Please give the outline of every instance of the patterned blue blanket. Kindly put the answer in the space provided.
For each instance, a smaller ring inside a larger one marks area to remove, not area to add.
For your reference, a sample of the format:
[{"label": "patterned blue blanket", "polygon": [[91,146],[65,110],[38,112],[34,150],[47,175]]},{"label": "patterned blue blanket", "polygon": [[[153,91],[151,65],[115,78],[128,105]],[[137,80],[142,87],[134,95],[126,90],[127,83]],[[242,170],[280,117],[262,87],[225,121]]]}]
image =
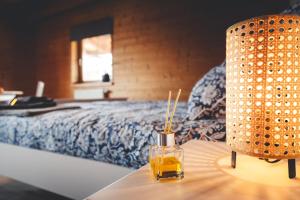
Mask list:
[{"label": "patterned blue blanket", "polygon": [[[132,168],[138,168],[147,163],[149,145],[156,143],[156,133],[162,130],[166,106],[166,102],[95,102],[93,103],[80,103],[81,109],[73,110],[55,111],[40,115],[27,117],[5,116],[0,116],[0,142],[69,155],[106,162]],[[186,119],[187,106],[186,103],[179,103],[174,122],[173,128],[176,133],[176,141],[181,144],[191,139],[220,140],[225,140],[225,119],[216,120],[208,119],[206,120],[190,121]]]}]

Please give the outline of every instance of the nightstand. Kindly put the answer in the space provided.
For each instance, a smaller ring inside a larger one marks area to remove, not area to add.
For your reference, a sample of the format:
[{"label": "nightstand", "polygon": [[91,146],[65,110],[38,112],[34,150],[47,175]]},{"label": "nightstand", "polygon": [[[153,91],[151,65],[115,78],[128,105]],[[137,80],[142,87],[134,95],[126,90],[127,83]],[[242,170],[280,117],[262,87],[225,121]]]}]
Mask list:
[{"label": "nightstand", "polygon": [[[283,160],[275,164],[271,164],[257,158],[242,155],[238,156],[237,165],[236,169],[230,168],[230,148],[223,143],[208,142],[192,140],[183,145],[185,157],[184,165],[185,169],[185,175],[184,179],[177,181],[173,181],[157,182],[151,175],[149,168],[149,164],[145,166],[90,196],[85,199],[89,200],[112,199],[120,199],[124,200],[141,199],[145,200],[162,199],[222,199],[250,199],[257,199],[255,200],[266,199],[272,200],[279,199],[298,199],[300,194],[300,179],[289,179],[285,173],[287,164]],[[265,170],[263,174],[257,172],[259,168]]]}]

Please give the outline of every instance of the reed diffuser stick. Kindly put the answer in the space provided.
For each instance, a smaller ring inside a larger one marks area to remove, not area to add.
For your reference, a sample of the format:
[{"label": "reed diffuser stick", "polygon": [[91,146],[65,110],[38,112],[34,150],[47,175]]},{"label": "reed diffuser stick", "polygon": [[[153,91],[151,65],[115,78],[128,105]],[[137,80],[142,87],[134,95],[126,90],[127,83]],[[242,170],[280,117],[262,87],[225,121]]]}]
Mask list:
[{"label": "reed diffuser stick", "polygon": [[179,89],[177,95],[176,99],[174,103],[173,109],[170,120],[169,119],[169,124],[167,129],[167,133],[169,133],[172,129],[172,123],[173,119],[176,109],[179,98],[181,93],[181,89]]},{"label": "reed diffuser stick", "polygon": [[172,93],[173,92],[169,91],[168,102],[167,109],[166,113],[165,120],[164,132],[166,132],[168,128],[169,117],[170,109],[171,99]]}]

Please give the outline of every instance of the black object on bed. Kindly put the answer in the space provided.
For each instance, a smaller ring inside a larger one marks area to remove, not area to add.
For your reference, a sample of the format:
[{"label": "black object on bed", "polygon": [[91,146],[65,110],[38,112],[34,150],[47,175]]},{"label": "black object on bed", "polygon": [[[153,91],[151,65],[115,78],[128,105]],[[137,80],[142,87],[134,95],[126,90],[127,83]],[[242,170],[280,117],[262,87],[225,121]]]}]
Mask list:
[{"label": "black object on bed", "polygon": [[0,105],[0,109],[24,109],[41,108],[52,107],[57,105],[55,101],[53,99],[45,97],[38,97],[28,96],[26,97],[18,97],[13,100],[14,101],[15,99],[15,104],[13,105]]}]

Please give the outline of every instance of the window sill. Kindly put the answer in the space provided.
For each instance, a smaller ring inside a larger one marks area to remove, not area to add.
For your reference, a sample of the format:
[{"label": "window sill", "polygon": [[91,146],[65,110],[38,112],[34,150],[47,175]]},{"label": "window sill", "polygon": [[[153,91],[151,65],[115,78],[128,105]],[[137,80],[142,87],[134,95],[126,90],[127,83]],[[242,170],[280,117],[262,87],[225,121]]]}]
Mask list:
[{"label": "window sill", "polygon": [[79,88],[107,88],[113,85],[115,83],[111,82],[85,82],[81,83],[73,83],[73,88],[76,88],[74,89]]}]

